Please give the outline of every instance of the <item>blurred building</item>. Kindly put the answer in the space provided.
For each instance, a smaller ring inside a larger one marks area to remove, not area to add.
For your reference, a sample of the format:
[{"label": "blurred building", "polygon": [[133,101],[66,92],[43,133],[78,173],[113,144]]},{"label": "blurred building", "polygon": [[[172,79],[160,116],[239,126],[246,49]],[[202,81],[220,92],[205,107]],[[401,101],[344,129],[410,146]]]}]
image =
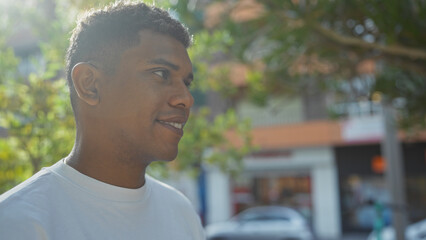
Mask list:
[{"label": "blurred building", "polygon": [[[385,224],[389,224],[393,207],[406,208],[411,222],[426,218],[426,158],[426,132],[416,133],[414,139],[400,132],[399,136],[402,146],[406,188],[407,206],[392,206],[384,175],[386,167],[386,161],[382,155],[380,145],[385,133],[381,106],[378,102],[372,102],[358,96],[369,96],[374,82],[373,76],[376,69],[375,60],[367,59],[360,62],[356,69],[361,78],[351,81],[354,85],[341,85],[342,89],[349,95],[343,103],[334,98],[332,94],[314,90],[307,94],[298,96],[276,97],[269,98],[266,106],[260,107],[244,99],[240,99],[232,103],[241,119],[250,118],[253,126],[253,141],[260,149],[244,158],[244,171],[239,177],[233,178],[213,168],[206,168],[206,224],[222,221],[249,207],[260,205],[283,205],[295,208],[308,218],[317,237],[321,239],[339,239],[342,235],[355,232],[370,232],[378,219],[377,204],[381,203],[385,207],[381,214]],[[231,19],[237,23],[257,18],[264,10],[256,0],[239,1],[234,7],[224,2],[213,3],[206,9],[205,28],[212,28],[221,22],[221,15],[228,10]],[[307,59],[302,56],[290,70],[298,72],[315,69],[326,72],[329,66],[316,59]],[[246,69],[238,64],[228,64],[230,68],[230,79],[238,87],[244,87]],[[208,94],[205,102],[217,112],[224,111],[230,103],[214,94]],[[229,140],[238,145],[238,139],[231,135]],[[360,95],[350,96],[353,89]],[[264,50],[264,44],[258,51]],[[253,54],[257,54],[254,46]]]},{"label": "blurred building", "polygon": [[[337,239],[344,234],[356,232],[371,232],[378,215],[373,204],[379,202],[385,205],[383,216],[385,223],[390,224],[392,206],[388,206],[390,202],[384,176],[386,162],[380,151],[380,144],[384,135],[383,119],[380,104],[367,101],[337,104],[319,94],[315,96],[302,96],[298,98],[271,98],[265,107],[259,107],[243,99],[236,104],[236,109],[241,119],[248,118],[252,120],[253,128],[253,141],[260,149],[244,158],[244,170],[241,176],[232,178],[215,169],[207,169],[206,216],[206,224],[224,220],[249,207],[260,205],[283,205],[292,207],[298,210],[310,220],[313,230],[319,238],[330,239]],[[406,136],[401,131],[400,136],[403,149],[407,196],[408,211],[411,222],[426,218],[426,143],[426,134],[419,133],[415,140]],[[338,118],[331,120],[327,113],[331,110],[337,114]],[[231,141],[238,145],[238,139],[230,135]],[[216,106],[219,99],[213,98]]]}]

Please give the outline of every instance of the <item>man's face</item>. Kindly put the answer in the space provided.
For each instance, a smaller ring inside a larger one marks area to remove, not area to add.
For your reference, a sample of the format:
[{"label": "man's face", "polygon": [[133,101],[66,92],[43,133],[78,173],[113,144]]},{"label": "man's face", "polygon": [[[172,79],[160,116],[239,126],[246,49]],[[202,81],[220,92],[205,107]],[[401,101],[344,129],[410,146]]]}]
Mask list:
[{"label": "man's face", "polygon": [[194,101],[189,91],[189,85],[193,79],[192,70],[192,65],[186,50],[182,44],[174,38],[147,30],[142,30],[140,36],[140,44],[125,51],[117,65],[114,74],[110,76],[105,75],[105,80],[100,85],[99,116],[104,118],[100,120],[111,139],[105,141],[113,141],[113,147],[120,161],[129,161],[133,163],[147,163],[157,160],[172,160],[176,157],[178,150],[178,144],[183,134],[183,127],[187,120]]}]

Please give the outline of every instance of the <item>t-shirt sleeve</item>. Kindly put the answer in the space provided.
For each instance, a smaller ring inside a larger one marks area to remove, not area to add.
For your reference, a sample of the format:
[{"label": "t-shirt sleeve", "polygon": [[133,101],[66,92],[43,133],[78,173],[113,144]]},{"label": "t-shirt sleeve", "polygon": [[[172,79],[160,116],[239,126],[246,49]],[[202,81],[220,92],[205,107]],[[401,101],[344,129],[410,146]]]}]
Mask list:
[{"label": "t-shirt sleeve", "polygon": [[180,202],[180,209],[184,210],[184,215],[189,224],[190,228],[191,230],[192,228],[192,234],[196,240],[205,240],[206,238],[205,234],[204,229],[202,226],[200,217],[199,216],[193,207],[193,206],[189,200],[183,194],[179,193],[178,192],[180,199],[178,202]]},{"label": "t-shirt sleeve", "polygon": [[18,211],[10,211],[10,209],[5,209],[0,206],[0,239],[27,239],[42,240],[49,239],[44,228],[40,222],[30,216],[26,216]]},{"label": "t-shirt sleeve", "polygon": [[152,185],[151,190],[151,209],[155,206],[159,208],[156,211],[156,216],[160,219],[175,219],[176,223],[172,227],[176,233],[181,235],[177,236],[173,239],[196,240],[205,240],[206,238],[204,230],[199,216],[195,210],[189,199],[176,189],[171,187],[151,178],[148,178]]},{"label": "t-shirt sleeve", "polygon": [[198,215],[195,215],[195,219],[192,221],[194,222],[193,225],[195,229],[194,230],[195,239],[205,240],[206,238],[205,232],[204,229],[201,224],[200,217],[199,219]]}]

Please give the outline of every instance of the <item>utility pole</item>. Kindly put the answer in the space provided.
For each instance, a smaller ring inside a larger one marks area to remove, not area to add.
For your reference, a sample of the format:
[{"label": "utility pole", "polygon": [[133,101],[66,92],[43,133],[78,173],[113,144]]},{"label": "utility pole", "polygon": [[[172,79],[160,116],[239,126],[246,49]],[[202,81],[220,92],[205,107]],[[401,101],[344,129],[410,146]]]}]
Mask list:
[{"label": "utility pole", "polygon": [[387,187],[391,198],[390,206],[392,211],[392,223],[395,233],[396,240],[405,240],[405,230],[407,222],[407,216],[405,196],[406,196],[405,185],[405,180],[403,160],[400,141],[398,139],[398,128],[395,119],[395,110],[389,100],[385,98],[382,102],[384,127],[384,135],[381,146],[381,150],[386,160],[386,171],[385,171]]}]

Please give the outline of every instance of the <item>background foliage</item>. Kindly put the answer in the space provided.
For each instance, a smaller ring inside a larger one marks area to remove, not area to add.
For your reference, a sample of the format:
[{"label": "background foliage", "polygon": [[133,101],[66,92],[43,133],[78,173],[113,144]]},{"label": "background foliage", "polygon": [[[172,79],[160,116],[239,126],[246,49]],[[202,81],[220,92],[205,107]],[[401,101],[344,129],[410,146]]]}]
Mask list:
[{"label": "background foliage", "polygon": [[[185,14],[192,15],[191,19],[201,19],[195,26],[206,29],[210,39],[214,39],[218,33],[224,36],[230,36],[231,44],[225,44],[221,54],[212,55],[214,59],[209,61],[211,65],[221,61],[237,61],[249,67],[249,71],[243,97],[249,97],[258,104],[264,104],[271,95],[299,96],[320,93],[332,93],[335,102],[350,102],[385,99],[402,103],[394,106],[400,109],[400,122],[402,127],[414,130],[426,127],[426,111],[424,107],[426,92],[426,1],[383,0],[363,1],[354,0],[342,1],[316,0],[237,0],[231,1],[220,0],[216,1],[196,1],[196,5],[191,11],[187,10]],[[241,91],[222,89],[226,94],[241,97]],[[228,79],[220,78],[214,83],[219,86],[227,86]],[[190,1],[179,1],[178,5],[188,5]]]}]

